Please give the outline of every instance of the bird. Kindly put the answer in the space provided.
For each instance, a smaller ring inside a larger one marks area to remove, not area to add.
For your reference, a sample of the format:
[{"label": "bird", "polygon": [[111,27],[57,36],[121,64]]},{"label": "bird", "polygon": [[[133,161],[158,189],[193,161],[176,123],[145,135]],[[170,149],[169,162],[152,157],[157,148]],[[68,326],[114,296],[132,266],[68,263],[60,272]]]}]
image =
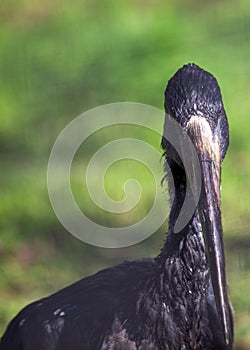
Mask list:
[{"label": "bird", "polygon": [[170,169],[173,180],[170,196],[171,205],[169,217],[168,230],[162,249],[156,257],[124,262],[84,278],[50,295],[30,304],[20,311],[9,324],[0,342],[0,350],[199,350],[203,349],[233,350],[233,311],[229,299],[225,271],[225,263],[220,202],[220,181],[221,166],[229,144],[229,126],[219,86],[215,76],[193,63],[189,63],[178,69],[169,81],[165,90],[165,112],[178,124],[191,140],[198,157],[201,171],[201,188],[197,204],[189,220],[179,232],[175,232],[175,225],[184,202],[188,184],[184,163],[175,148],[163,134],[161,145],[163,149],[166,168]]}]

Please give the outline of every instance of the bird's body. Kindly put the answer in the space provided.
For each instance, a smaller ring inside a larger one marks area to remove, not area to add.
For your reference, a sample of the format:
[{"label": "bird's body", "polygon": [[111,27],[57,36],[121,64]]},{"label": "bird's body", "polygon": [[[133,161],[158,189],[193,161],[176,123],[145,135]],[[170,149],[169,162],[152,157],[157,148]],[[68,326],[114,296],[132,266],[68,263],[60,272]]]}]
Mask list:
[{"label": "bird's body", "polygon": [[[178,233],[174,233],[174,226],[185,197],[187,183],[184,167],[177,161],[173,150],[163,137],[163,146],[167,154],[167,161],[174,179],[174,189],[172,189],[172,202],[167,239],[160,254],[153,259],[126,262],[99,272],[76,283],[48,297],[27,306],[12,320],[0,344],[0,350],[199,350],[207,349],[228,350],[232,349],[233,326],[232,315],[223,283],[223,275],[218,277],[207,255],[203,234],[203,227],[207,225],[208,232],[210,228],[205,218],[201,225],[201,215],[197,209],[185,227]],[[166,111],[170,112],[176,101],[173,95],[178,94],[178,83],[185,91],[185,79],[195,77],[194,84],[199,76],[204,90],[204,79],[218,83],[211,75],[194,65],[187,65],[182,68],[169,83],[166,93]],[[178,105],[174,116],[177,121],[180,112],[186,112],[185,102],[191,94],[187,91],[187,96],[179,95],[183,106]],[[198,99],[191,103],[196,104],[205,99],[202,89],[197,88]],[[223,160],[227,146],[221,143],[220,155]],[[200,205],[203,214],[208,215],[202,201]],[[191,83],[187,90],[194,90]],[[219,258],[223,260],[223,251]],[[220,105],[220,113],[224,111]],[[225,302],[220,304],[222,298]],[[211,90],[211,95],[216,92]],[[194,115],[192,110],[189,115]]]},{"label": "bird's body", "polygon": [[[189,233],[180,243],[179,249],[170,257],[164,259],[160,256],[155,259],[141,260],[123,263],[114,267],[103,270],[72,285],[48,297],[38,301],[28,306],[14,319],[9,327],[9,348],[8,344],[8,332],[0,349],[47,350],[119,350],[131,350],[224,349],[220,345],[221,337],[219,324],[216,325],[216,313],[214,299],[209,279],[209,275],[204,248],[203,238],[198,222],[190,225]],[[210,333],[213,327],[216,333]]]}]

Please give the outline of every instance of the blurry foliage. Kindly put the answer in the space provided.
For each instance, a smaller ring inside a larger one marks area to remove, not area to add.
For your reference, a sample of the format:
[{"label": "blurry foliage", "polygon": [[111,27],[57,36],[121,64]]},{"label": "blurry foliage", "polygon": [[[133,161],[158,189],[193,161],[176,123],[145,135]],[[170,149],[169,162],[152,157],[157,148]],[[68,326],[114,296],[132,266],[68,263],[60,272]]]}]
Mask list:
[{"label": "blurry foliage", "polygon": [[[231,144],[223,169],[223,212],[227,251],[228,273],[232,301],[236,316],[236,338],[240,346],[250,348],[250,299],[249,294],[250,282],[249,237],[250,208],[248,202],[250,179],[249,90],[250,60],[250,6],[248,0],[232,1],[195,1],[105,0],[65,1],[6,0],[1,2],[0,17],[0,150],[0,178],[1,190],[0,213],[0,301],[0,328],[5,327],[8,320],[26,303],[59,288],[83,275],[125,259],[155,254],[159,251],[163,237],[163,229],[142,244],[125,249],[107,250],[88,246],[71,237],[59,224],[50,206],[46,186],[46,167],[51,148],[58,134],[66,124],[79,114],[93,107],[112,102],[123,101],[140,102],[163,108],[163,92],[167,81],[179,67],[188,62],[195,62],[213,73],[220,83],[231,130]],[[119,187],[124,181],[123,175],[120,184],[117,178],[122,170],[114,167],[107,185],[112,194],[112,183]],[[100,135],[88,146],[86,160],[98,143],[103,141]],[[137,169],[140,179],[144,171],[142,167]],[[72,189],[77,192],[77,179]],[[148,205],[147,198],[151,194],[146,194],[144,201]],[[140,214],[147,210],[141,205]],[[142,181],[147,182],[147,176]]]}]

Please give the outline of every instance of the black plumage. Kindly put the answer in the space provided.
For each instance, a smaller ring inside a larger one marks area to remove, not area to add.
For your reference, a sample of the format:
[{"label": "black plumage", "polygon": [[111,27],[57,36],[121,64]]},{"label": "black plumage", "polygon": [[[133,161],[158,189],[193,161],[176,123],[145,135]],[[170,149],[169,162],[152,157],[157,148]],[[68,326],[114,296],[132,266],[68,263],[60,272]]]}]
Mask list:
[{"label": "black plumage", "polygon": [[[219,182],[216,170],[213,166],[216,157],[219,166],[225,155],[228,144],[228,124],[222,101],[219,87],[216,80],[212,75],[193,64],[188,64],[179,70],[169,82],[165,94],[165,110],[192,136],[204,170],[203,189],[198,207],[187,225],[177,234],[172,231],[184,200],[186,189],[186,172],[172,145],[163,137],[162,143],[174,180],[168,235],[161,252],[156,258],[127,262],[101,271],[26,307],[11,321],[0,343],[0,350],[150,350],[233,349],[233,326],[232,313],[227,297],[224,268],[224,258],[218,192],[216,183]],[[204,154],[203,145],[195,139],[199,132],[192,134],[193,127],[199,129],[200,118],[216,137],[212,139],[220,147],[206,150],[211,158],[209,165],[212,170],[205,168],[208,160],[203,158]],[[218,264],[213,262],[213,248],[217,254]],[[214,215],[214,223],[206,219],[209,214]],[[207,186],[207,178],[212,179],[212,185]],[[213,197],[206,197],[211,192]]]}]

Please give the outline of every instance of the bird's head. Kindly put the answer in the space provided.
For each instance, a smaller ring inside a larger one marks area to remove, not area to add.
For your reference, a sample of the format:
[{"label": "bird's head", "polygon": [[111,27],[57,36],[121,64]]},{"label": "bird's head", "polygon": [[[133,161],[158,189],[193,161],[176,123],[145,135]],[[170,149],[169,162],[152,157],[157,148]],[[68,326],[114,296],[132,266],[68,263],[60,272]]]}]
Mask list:
[{"label": "bird's head", "polygon": [[[220,89],[216,79],[213,75],[194,64],[188,64],[179,69],[173,77],[169,81],[165,93],[165,109],[166,113],[176,120],[181,127],[188,133],[194,144],[197,142],[198,135],[194,134],[196,128],[203,130],[203,134],[199,138],[204,143],[207,141],[212,142],[216,148],[221,163],[225,156],[229,143],[229,134],[228,123],[222,100]],[[170,152],[174,150],[170,147],[168,150],[168,144],[163,137],[162,144],[163,148]],[[210,136],[214,140],[208,140]]]},{"label": "bird's head", "polygon": [[[201,221],[205,240],[210,273],[216,304],[218,314],[221,322],[225,346],[230,345],[232,336],[229,313],[229,305],[225,274],[225,266],[220,205],[220,183],[221,163],[225,156],[229,142],[229,135],[227,118],[223,105],[220,89],[216,79],[209,73],[200,68],[194,64],[188,64],[181,68],[177,72],[169,81],[165,92],[165,108],[166,114],[175,120],[181,127],[192,142],[199,161],[199,172],[197,172],[201,178],[201,189],[197,207]],[[162,144],[167,156],[174,161],[186,171],[185,167],[177,151],[167,139],[163,137]],[[183,140],[177,140],[176,142],[183,142]]]}]

